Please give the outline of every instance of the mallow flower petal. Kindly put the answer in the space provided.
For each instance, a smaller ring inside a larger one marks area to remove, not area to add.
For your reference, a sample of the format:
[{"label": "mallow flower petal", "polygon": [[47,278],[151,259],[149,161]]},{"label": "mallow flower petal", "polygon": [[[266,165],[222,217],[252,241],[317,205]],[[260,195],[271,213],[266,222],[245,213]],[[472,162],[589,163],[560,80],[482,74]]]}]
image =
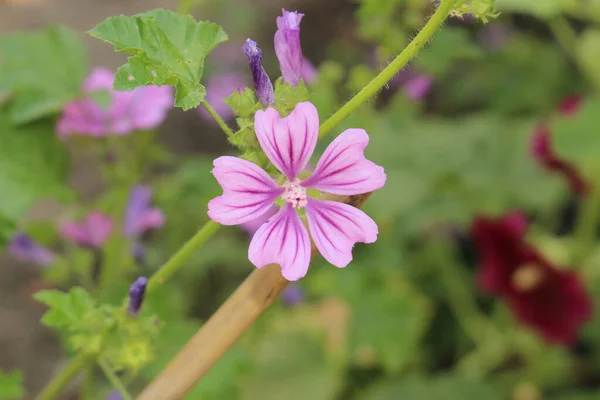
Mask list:
[{"label": "mallow flower petal", "polygon": [[352,248],[356,242],[371,243],[376,241],[378,233],[378,228],[376,224],[369,216],[359,209],[343,203],[332,201],[309,199],[306,208],[309,229],[314,243],[323,257],[334,266],[342,268],[349,264],[352,259]]},{"label": "mallow flower petal", "polygon": [[255,115],[255,129],[258,140],[263,150],[271,162],[292,182],[299,173],[303,171],[314,151],[318,139],[319,119],[316,107],[307,101],[297,104],[288,117],[282,119],[275,109],[269,107],[266,111],[258,110]]},{"label": "mallow flower petal", "polygon": [[213,220],[225,225],[238,225],[257,218],[269,210],[277,196],[281,194],[283,189],[279,188],[274,180],[263,170],[253,163],[236,157],[222,156],[214,160],[213,174],[223,189],[223,195],[211,200],[208,205],[208,216]]},{"label": "mallow flower petal", "polygon": [[300,184],[305,187],[311,187],[329,193],[343,195],[352,195],[366,193],[379,189],[385,184],[386,178],[383,167],[379,166],[365,158],[363,152],[369,141],[368,133],[361,129],[348,129],[338,136],[326,149],[318,162],[312,175]]},{"label": "mallow flower petal", "polygon": [[255,232],[249,247],[249,260],[258,268],[274,263],[281,265],[283,277],[290,281],[295,281],[305,276],[309,267],[311,251],[310,239],[307,231],[301,220],[292,207],[288,204]]}]

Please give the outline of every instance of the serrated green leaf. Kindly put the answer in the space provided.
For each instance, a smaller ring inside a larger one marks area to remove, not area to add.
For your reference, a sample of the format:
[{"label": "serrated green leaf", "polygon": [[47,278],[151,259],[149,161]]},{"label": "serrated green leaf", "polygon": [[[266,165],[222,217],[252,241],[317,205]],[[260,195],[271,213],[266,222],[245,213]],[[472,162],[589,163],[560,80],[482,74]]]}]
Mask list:
[{"label": "serrated green leaf", "polygon": [[422,377],[413,377],[405,379],[401,381],[380,383],[367,390],[363,395],[358,397],[358,400],[396,400],[400,399],[421,400],[441,399],[448,400],[502,400],[507,398],[494,387],[482,382],[448,375],[429,379]]},{"label": "serrated green leaf", "polygon": [[14,226],[24,215],[36,200],[52,197],[64,200],[71,198],[72,193],[66,185],[68,174],[68,166],[69,162],[67,149],[56,137],[52,127],[46,120],[20,127],[13,126],[7,114],[0,111],[0,191],[5,194],[0,197],[0,240],[0,248],[13,233]]},{"label": "serrated green leaf", "polygon": [[600,97],[586,99],[582,104],[576,115],[570,116],[558,116],[554,119],[552,127],[553,143],[557,152],[561,157],[578,165],[583,166],[590,166],[597,169],[599,165],[591,165],[594,163],[598,164],[598,150],[600,147],[600,133],[598,130],[598,125],[600,121],[600,116],[597,111],[600,109]]},{"label": "serrated green leaf", "polygon": [[25,395],[24,385],[23,380],[23,372],[14,370],[16,371],[4,373],[0,370],[0,400],[13,400],[22,399]]},{"label": "serrated green leaf", "polygon": [[282,115],[286,115],[292,111],[298,103],[309,100],[308,90],[302,79],[295,88],[288,84],[284,84],[282,78],[278,78],[274,85],[275,101],[274,108],[278,110]]},{"label": "serrated green leaf", "polygon": [[21,124],[49,115],[59,112],[65,104],[79,95],[81,83],[85,76],[87,69],[85,49],[77,33],[65,27],[59,26],[53,26],[39,32],[17,33],[0,36],[0,88],[5,88],[12,93],[12,100],[9,107],[11,119],[14,123]]},{"label": "serrated green leaf", "polygon": [[201,82],[205,58],[214,47],[228,39],[227,35],[219,25],[205,21],[197,22],[189,15],[180,15],[170,11],[159,9],[130,17],[122,16],[109,18],[88,32],[92,36],[113,44],[116,51],[131,53],[127,64],[119,68],[115,76],[114,90],[129,91],[141,86],[154,85],[173,85],[176,89],[175,105],[186,110],[197,107],[205,95],[205,89]]},{"label": "serrated green leaf", "polygon": [[243,92],[235,91],[228,97],[224,101],[234,112],[237,117],[247,118],[253,115],[256,110],[260,108],[260,104],[258,103],[256,98],[255,91],[251,89],[246,87]]},{"label": "serrated green leaf", "polygon": [[80,287],[74,287],[68,292],[63,292],[55,290],[43,290],[33,295],[34,299],[51,308],[43,315],[41,322],[45,325],[62,329],[69,328],[80,322],[86,314],[94,310],[95,306],[95,301],[90,297],[89,293]]}]

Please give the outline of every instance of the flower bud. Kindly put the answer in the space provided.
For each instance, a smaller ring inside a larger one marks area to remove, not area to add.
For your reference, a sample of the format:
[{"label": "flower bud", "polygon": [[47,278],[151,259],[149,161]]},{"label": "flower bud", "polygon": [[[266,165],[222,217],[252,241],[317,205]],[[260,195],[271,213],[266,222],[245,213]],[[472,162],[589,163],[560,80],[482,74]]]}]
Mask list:
[{"label": "flower bud", "polygon": [[252,74],[257,95],[263,106],[267,106],[274,103],[274,89],[270,79],[262,66],[262,51],[258,47],[256,42],[248,38],[242,48],[249,61]]},{"label": "flower bud", "polygon": [[148,281],[146,277],[139,277],[130,287],[129,294],[129,298],[128,311],[131,316],[136,316],[139,312],[142,305],[147,284]]},{"label": "flower bud", "polygon": [[297,12],[290,12],[282,10],[283,15],[277,18],[277,25],[278,29],[275,34],[274,41],[275,52],[279,61],[284,83],[289,83],[293,88],[297,85],[302,77],[303,67],[303,58],[300,41],[300,23],[304,15]]}]

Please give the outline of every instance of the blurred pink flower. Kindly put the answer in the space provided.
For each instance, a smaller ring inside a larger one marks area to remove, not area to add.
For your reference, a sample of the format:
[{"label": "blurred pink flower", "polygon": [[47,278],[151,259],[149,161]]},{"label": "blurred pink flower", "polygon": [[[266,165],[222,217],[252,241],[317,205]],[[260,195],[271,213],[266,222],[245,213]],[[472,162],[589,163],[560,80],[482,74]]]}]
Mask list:
[{"label": "blurred pink flower", "polygon": [[[223,100],[229,96],[237,89],[246,85],[246,80],[243,74],[232,72],[212,76],[208,81],[206,88],[207,94],[205,98],[207,102],[211,105],[218,115],[225,120],[231,119],[234,115],[233,111]],[[216,124],[211,115],[207,112],[205,108],[201,106],[198,109],[203,118],[207,121]]]},{"label": "blurred pink flower", "polygon": [[[162,123],[166,117],[168,111],[173,105],[172,87],[166,86],[159,87],[155,86],[140,87],[129,92],[117,92],[112,89],[114,78],[113,72],[105,68],[98,67],[94,69],[88,77],[83,86],[84,97],[67,104],[57,124],[57,131],[61,137],[76,135],[99,137],[110,135],[125,135],[137,130],[153,129]],[[102,106],[90,96],[97,92],[106,92],[108,104]]]},{"label": "blurred pink flower", "polygon": [[126,208],[124,219],[124,233],[128,236],[138,236],[144,233],[146,230],[159,228],[163,226],[165,222],[165,217],[160,209],[151,207],[152,195],[152,191],[148,186],[142,185],[136,185],[131,190]]},{"label": "blurred pink flower", "polygon": [[421,101],[422,99],[426,97],[430,90],[433,85],[433,80],[429,75],[425,74],[419,74],[414,76],[407,80],[404,84],[404,90],[406,94],[409,99],[415,102]]},{"label": "blurred pink flower", "polygon": [[306,84],[310,84],[314,82],[316,80],[317,76],[317,72],[318,72],[314,65],[305,57],[304,56],[302,63],[302,78]]},{"label": "blurred pink flower", "polygon": [[60,229],[62,236],[81,246],[85,246],[97,248],[101,247],[107,240],[112,232],[113,222],[111,218],[99,211],[91,211],[81,222],[70,221],[62,223]]},{"label": "blurred pink flower", "polygon": [[224,156],[215,160],[213,174],[223,189],[223,194],[209,202],[208,214],[211,219],[225,225],[240,225],[251,221],[271,211],[275,201],[280,198],[285,205],[255,232],[249,247],[249,259],[258,269],[273,262],[281,265],[283,277],[294,282],[306,275],[310,261],[311,249],[309,234],[296,210],[305,209],[307,222],[315,245],[326,260],[337,267],[345,267],[352,259],[352,248],[356,242],[373,243],[377,238],[378,228],[374,221],[361,210],[343,203],[308,197],[307,189],[311,188],[319,191],[342,195],[351,195],[371,192],[384,186],[386,178],[383,168],[366,159],[363,153],[370,139],[363,129],[348,129],[338,136],[326,149],[311,175],[302,181],[297,177],[306,167],[318,141],[319,118],[316,108],[311,103],[303,102],[298,104],[288,117],[283,119],[275,109],[259,110],[255,115],[255,131],[261,147],[273,165],[285,176],[286,182],[281,185],[257,165],[240,158]]}]

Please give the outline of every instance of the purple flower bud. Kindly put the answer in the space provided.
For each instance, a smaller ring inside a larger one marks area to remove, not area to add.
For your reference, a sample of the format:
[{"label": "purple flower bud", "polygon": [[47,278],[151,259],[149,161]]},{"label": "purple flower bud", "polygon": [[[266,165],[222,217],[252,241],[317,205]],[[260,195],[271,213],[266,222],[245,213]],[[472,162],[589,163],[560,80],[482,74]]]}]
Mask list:
[{"label": "purple flower bud", "polygon": [[11,239],[8,249],[12,256],[21,262],[32,263],[41,266],[48,266],[55,260],[55,254],[48,249],[38,244],[28,236],[22,233],[18,233]]},{"label": "purple flower bud", "polygon": [[262,51],[258,47],[256,42],[248,38],[242,48],[249,61],[257,95],[264,107],[274,103],[274,88],[269,78],[262,65]]},{"label": "purple flower bud", "polygon": [[105,400],[123,400],[123,398],[117,390],[113,390],[106,398]]},{"label": "purple flower bud", "polygon": [[317,70],[313,64],[306,58],[303,59],[302,68],[302,77],[304,81],[306,84],[310,84],[314,82],[317,78]]},{"label": "purple flower bud", "polygon": [[300,23],[304,15],[297,12],[289,12],[282,8],[283,15],[277,18],[277,30],[274,37],[274,45],[276,54],[279,61],[284,83],[288,83],[295,88],[302,77],[303,63],[303,58],[300,40]]},{"label": "purple flower bud", "polygon": [[304,302],[305,299],[304,292],[298,285],[291,284],[285,288],[282,294],[282,299],[285,304],[289,306],[293,306],[298,304]]},{"label": "purple flower bud", "polygon": [[130,287],[129,294],[129,298],[128,311],[130,315],[135,316],[138,314],[141,308],[148,281],[146,277],[139,277]]}]

